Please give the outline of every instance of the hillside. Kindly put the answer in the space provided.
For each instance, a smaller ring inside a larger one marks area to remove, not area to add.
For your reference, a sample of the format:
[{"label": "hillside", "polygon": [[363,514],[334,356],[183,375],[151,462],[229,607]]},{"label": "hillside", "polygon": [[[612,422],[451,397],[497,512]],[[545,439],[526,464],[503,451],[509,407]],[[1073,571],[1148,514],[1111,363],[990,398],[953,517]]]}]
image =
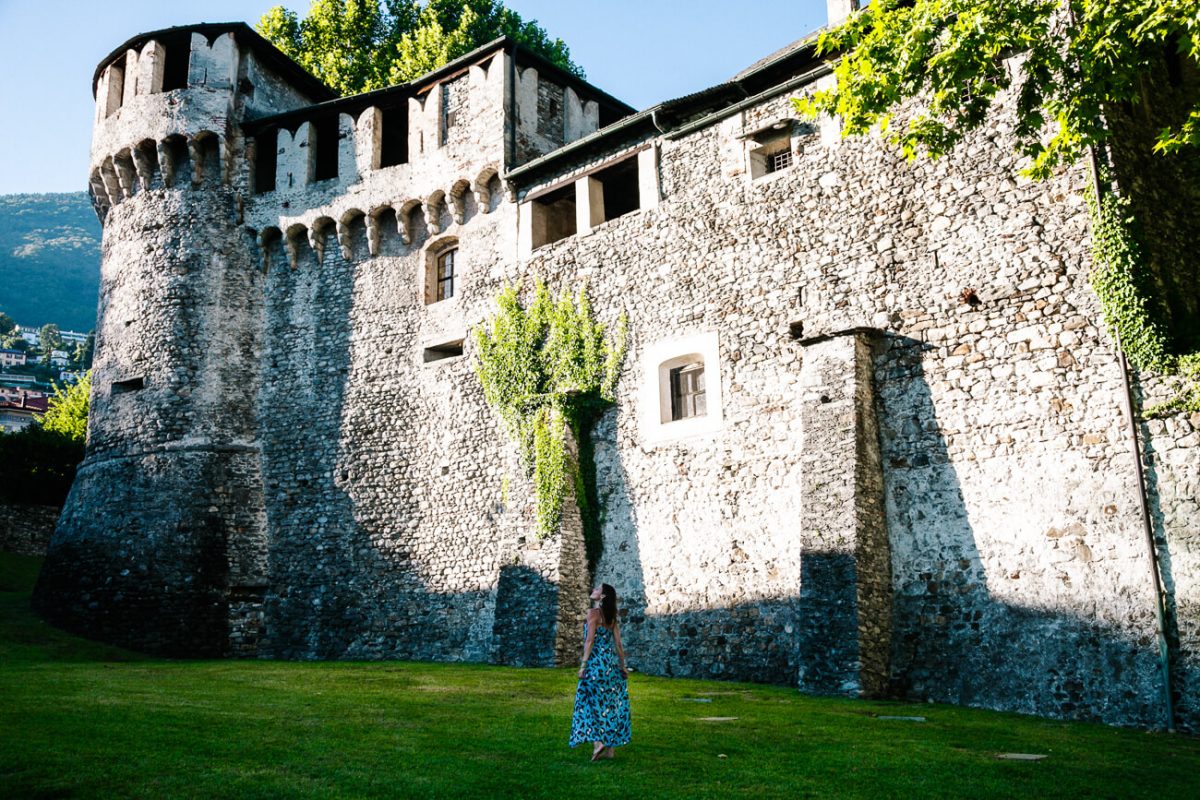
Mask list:
[{"label": "hillside", "polygon": [[64,329],[87,331],[94,328],[99,285],[100,247],[101,228],[86,193],[0,195],[0,309],[21,325],[36,326],[52,322]]}]

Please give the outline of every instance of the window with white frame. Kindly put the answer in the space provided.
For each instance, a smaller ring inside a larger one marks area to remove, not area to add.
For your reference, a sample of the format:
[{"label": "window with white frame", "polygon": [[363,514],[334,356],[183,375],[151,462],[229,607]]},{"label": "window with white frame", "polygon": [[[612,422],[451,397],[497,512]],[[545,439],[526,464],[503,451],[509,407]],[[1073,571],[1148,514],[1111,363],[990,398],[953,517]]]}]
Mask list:
[{"label": "window with white frame", "polygon": [[654,442],[719,431],[723,424],[718,334],[714,331],[680,336],[650,344],[643,353],[642,430],[647,442]]}]

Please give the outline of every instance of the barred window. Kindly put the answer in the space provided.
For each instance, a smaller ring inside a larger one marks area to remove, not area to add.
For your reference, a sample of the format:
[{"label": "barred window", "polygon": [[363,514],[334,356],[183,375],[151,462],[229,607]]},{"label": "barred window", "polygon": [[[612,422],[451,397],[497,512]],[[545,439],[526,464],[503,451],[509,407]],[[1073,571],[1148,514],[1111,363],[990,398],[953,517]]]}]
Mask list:
[{"label": "barred window", "polygon": [[792,153],[790,149],[786,149],[772,154],[768,157],[767,168],[768,173],[774,172],[788,168],[792,165]]}]

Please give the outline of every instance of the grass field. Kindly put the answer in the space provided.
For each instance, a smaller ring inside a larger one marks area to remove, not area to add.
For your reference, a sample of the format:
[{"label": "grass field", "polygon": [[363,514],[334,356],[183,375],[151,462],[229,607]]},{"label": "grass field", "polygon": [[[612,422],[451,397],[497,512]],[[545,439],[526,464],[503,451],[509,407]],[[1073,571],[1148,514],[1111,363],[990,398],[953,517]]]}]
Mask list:
[{"label": "grass field", "polygon": [[[155,660],[76,638],[46,626],[29,611],[29,592],[38,562],[0,555],[0,796],[13,798],[170,797],[282,798],[441,797],[651,798],[664,797],[1195,797],[1200,786],[1200,739],[943,706],[806,697],[786,688],[631,676],[634,741],[609,762],[589,763],[589,747],[566,748],[574,683],[572,671],[416,663],[307,663]],[[1045,754],[1041,761],[1001,760],[998,753]],[[924,717],[921,722],[884,717]]]}]

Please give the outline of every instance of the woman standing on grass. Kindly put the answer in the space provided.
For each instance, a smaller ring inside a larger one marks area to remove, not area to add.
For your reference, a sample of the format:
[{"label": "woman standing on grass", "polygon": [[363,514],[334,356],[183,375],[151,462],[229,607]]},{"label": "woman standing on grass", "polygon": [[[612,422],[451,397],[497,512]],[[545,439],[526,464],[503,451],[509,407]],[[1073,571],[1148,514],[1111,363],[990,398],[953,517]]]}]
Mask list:
[{"label": "woman standing on grass", "polygon": [[572,748],[585,741],[593,742],[592,761],[614,757],[614,748],[629,743],[631,734],[625,655],[620,637],[617,609],[617,594],[611,585],[603,584],[591,593],[592,607],[587,611],[585,644],[576,696],[569,744]]}]

